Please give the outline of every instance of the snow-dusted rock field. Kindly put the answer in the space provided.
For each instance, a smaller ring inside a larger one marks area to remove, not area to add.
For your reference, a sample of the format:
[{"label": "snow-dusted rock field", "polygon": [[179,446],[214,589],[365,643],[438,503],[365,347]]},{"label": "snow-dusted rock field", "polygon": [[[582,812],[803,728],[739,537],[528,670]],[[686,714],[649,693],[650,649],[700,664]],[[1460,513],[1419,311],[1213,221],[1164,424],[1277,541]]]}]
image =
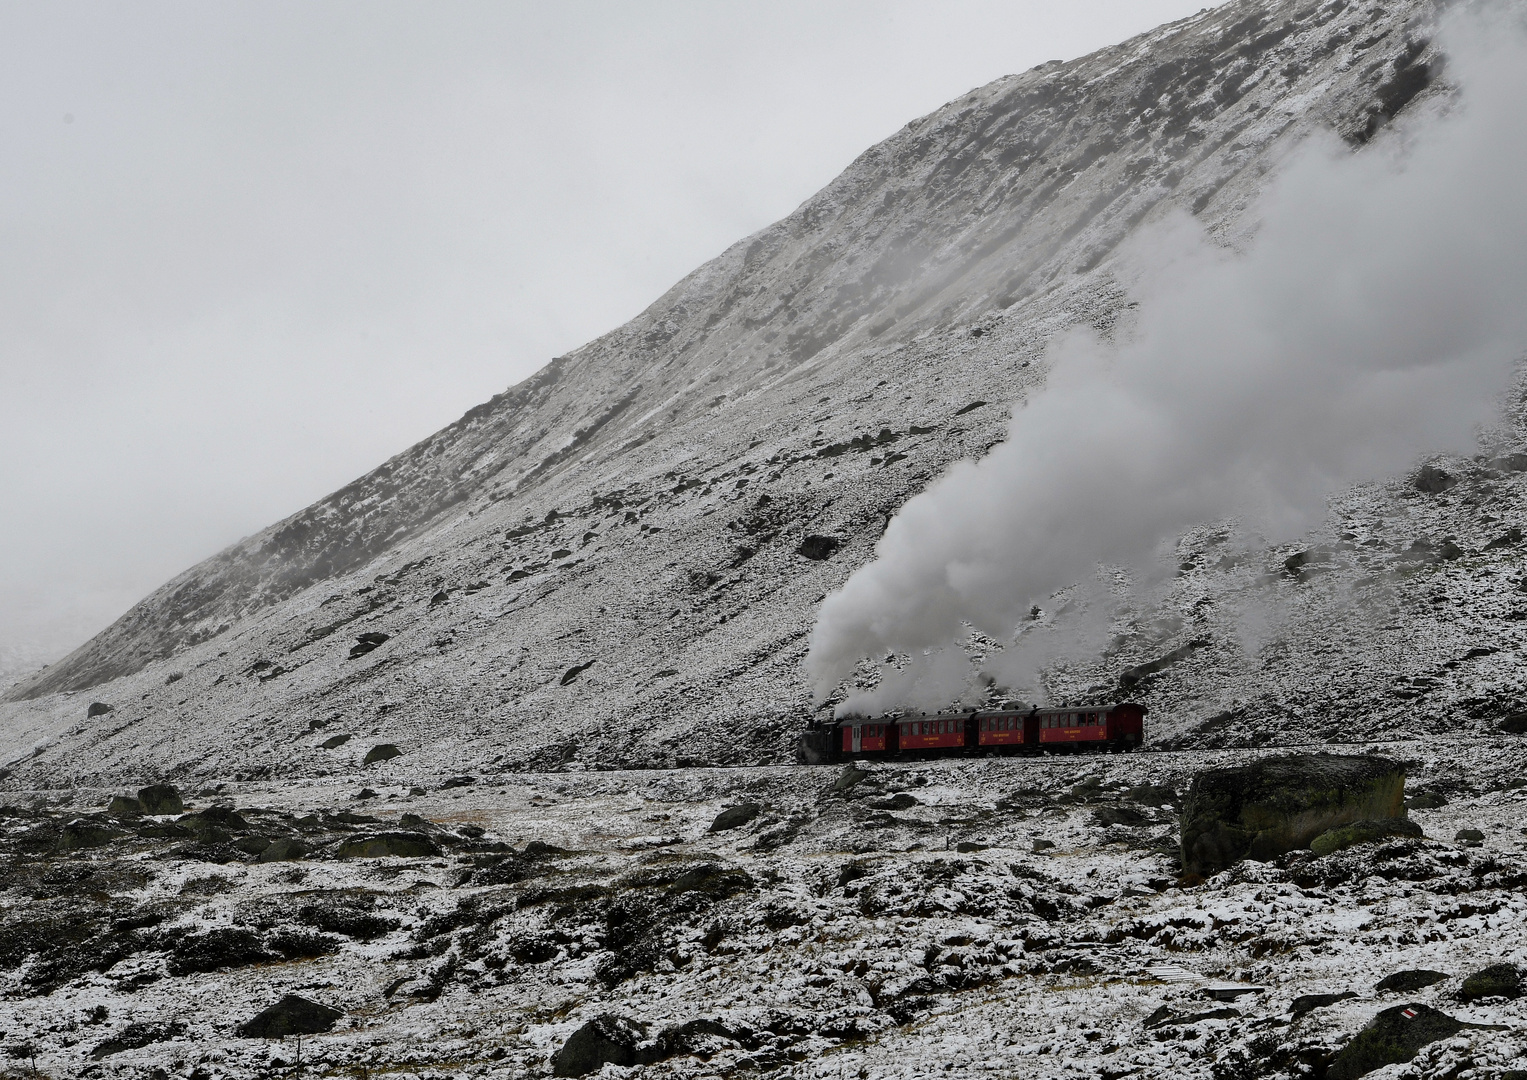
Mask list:
[{"label": "snow-dusted rock field", "polygon": [[[16,794],[5,814],[5,1046],[14,1061],[48,1076],[256,1077],[291,1073],[298,1043],[239,1036],[237,1028],[290,992],[344,1013],[332,1031],[301,1041],[306,1076],[544,1076],[571,1033],[602,1015],[635,1022],[649,1062],[604,1075],[863,1077],[972,1075],[1248,1078],[1315,1075],[1381,1009],[1419,1003],[1471,1024],[1387,1077],[1496,1077],[1527,1066],[1527,1003],[1499,997],[1460,1001],[1463,978],[1496,963],[1527,964],[1524,742],[1467,740],[1439,744],[1391,743],[1366,748],[1405,763],[1422,838],[1371,843],[1318,859],[1307,852],[1235,868],[1199,885],[1178,886],[1173,809],[1194,769],[1246,760],[1251,751],[876,765],[850,786],[842,769],[796,767],[550,774],[483,772],[467,781],[423,774],[397,757],[359,779],[231,784],[198,797],[178,836],[168,817],[125,820],[99,815],[110,790]],[[366,838],[382,835],[430,845],[420,857],[364,857]],[[1446,976],[1408,994],[1374,989],[1385,977],[1416,968]],[[257,853],[284,836],[301,838],[306,857],[262,862]],[[89,845],[59,852],[60,829]],[[719,813],[734,808],[735,826],[711,831]],[[1453,839],[1464,828],[1484,834],[1477,846]],[[92,820],[122,835],[88,838]]]}]

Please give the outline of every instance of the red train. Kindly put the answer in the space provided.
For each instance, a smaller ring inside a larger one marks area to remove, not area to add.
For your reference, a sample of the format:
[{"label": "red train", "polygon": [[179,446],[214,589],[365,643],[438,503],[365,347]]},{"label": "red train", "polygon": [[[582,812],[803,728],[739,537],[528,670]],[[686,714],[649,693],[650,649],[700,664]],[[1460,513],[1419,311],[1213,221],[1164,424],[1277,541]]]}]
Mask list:
[{"label": "red train", "polygon": [[871,718],[849,716],[830,728],[814,728],[801,735],[796,759],[805,765],[852,758],[873,758],[1134,750],[1143,742],[1145,706],[1126,702],[1115,704],[1024,710],[1012,705],[997,709]]}]

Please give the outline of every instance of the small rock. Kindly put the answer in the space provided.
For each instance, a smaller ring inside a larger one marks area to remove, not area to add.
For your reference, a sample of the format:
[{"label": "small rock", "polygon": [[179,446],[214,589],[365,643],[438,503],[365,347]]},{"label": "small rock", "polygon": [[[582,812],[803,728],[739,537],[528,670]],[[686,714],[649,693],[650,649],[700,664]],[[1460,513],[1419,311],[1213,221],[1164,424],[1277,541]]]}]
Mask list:
[{"label": "small rock", "polygon": [[763,808],[760,804],[753,802],[747,802],[721,811],[714,820],[709,828],[708,832],[720,832],[744,826],[754,820],[761,812]]},{"label": "small rock", "polygon": [[145,814],[156,815],[182,814],[185,809],[180,794],[175,786],[170,784],[150,785],[138,791],[138,800]]},{"label": "small rock", "polygon": [[376,744],[364,757],[363,764],[368,765],[377,762],[383,762],[401,756],[402,752],[395,744]]},{"label": "small rock", "polygon": [[958,853],[967,854],[987,850],[989,845],[984,844],[972,841],[963,841],[956,844],[955,849]]},{"label": "small rock", "polygon": [[1482,846],[1486,836],[1481,830],[1473,828],[1461,828],[1455,834],[1455,841],[1470,847],[1477,847]]},{"label": "small rock", "polygon": [[409,796],[422,796],[427,793],[425,788],[418,786],[412,786],[409,790]]},{"label": "small rock", "polygon": [[585,663],[573,666],[566,670],[560,679],[560,685],[565,686],[569,685],[579,677],[581,673],[593,666],[596,661],[591,660]]},{"label": "small rock", "polygon": [[870,773],[853,765],[848,765],[839,775],[834,783],[834,792],[846,792],[868,777]]},{"label": "small rock", "polygon": [[336,734],[326,739],[320,744],[323,749],[335,749],[347,743],[353,737],[349,734]]},{"label": "small rock", "polygon": [[867,801],[865,805],[870,809],[888,811],[902,811],[920,805],[920,801],[909,793],[899,792],[887,799]]},{"label": "small rock", "polygon": [[553,1075],[559,1077],[580,1077],[600,1070],[607,1064],[628,1067],[636,1064],[636,1048],[646,1036],[643,1028],[635,1021],[615,1015],[604,1015],[588,1022],[576,1030],[552,1057]]},{"label": "small rock", "polygon": [[268,837],[255,835],[241,838],[235,841],[233,846],[237,849],[251,855],[259,856],[270,847],[272,840]]},{"label": "small rock", "polygon": [[462,775],[448,778],[441,785],[441,790],[445,790],[472,785],[476,782],[476,778],[469,775]]},{"label": "small rock", "polygon": [[356,800],[365,800],[377,798],[380,795],[375,790],[368,787],[361,790],[356,796]]},{"label": "small rock", "polygon": [[340,1011],[309,1000],[294,994],[288,994],[277,1003],[263,1010],[236,1030],[239,1036],[247,1038],[281,1038],[291,1035],[314,1034],[330,1031],[344,1014]]},{"label": "small rock", "polygon": [[142,805],[138,799],[130,796],[123,796],[119,795],[112,798],[107,808],[107,813],[119,817],[136,817],[141,815],[143,811]]},{"label": "small rock", "polygon": [[1046,839],[1035,838],[1032,843],[1032,849],[1033,853],[1038,853],[1055,848],[1055,843]]},{"label": "small rock", "polygon": [[1296,1018],[1316,1009],[1330,1006],[1344,1000],[1354,998],[1358,996],[1355,992],[1347,992],[1303,995],[1294,999],[1289,1010],[1292,1016]]},{"label": "small rock", "polygon": [[306,844],[299,838],[284,838],[275,839],[259,853],[259,859],[260,863],[268,863],[284,861],[294,861],[303,858],[307,852]]},{"label": "small rock", "polygon": [[87,709],[87,718],[94,718],[114,711],[114,705],[101,702],[92,702]]},{"label": "small rock", "polygon": [[433,840],[423,834],[411,832],[390,832],[358,837],[348,841],[340,846],[336,854],[339,859],[396,857],[403,858],[418,858],[439,856],[440,852]]},{"label": "small rock", "polygon": [[435,606],[446,603],[449,599],[448,591],[442,590],[434,594],[431,598],[431,606]]},{"label": "small rock", "polygon": [[1381,993],[1411,993],[1446,980],[1449,976],[1441,972],[1423,969],[1407,969],[1392,974],[1386,977],[1375,986],[1375,991]]},{"label": "small rock", "polygon": [[1459,999],[1466,1002],[1491,997],[1518,998],[1522,994],[1520,970],[1510,963],[1503,963],[1487,967],[1467,977],[1458,992]]},{"label": "small rock", "polygon": [[1439,793],[1422,791],[1417,793],[1405,801],[1406,810],[1415,809],[1436,809],[1448,805],[1448,800]]},{"label": "small rock", "polygon": [[391,638],[388,634],[377,632],[371,632],[358,635],[356,643],[351,649],[349,655],[352,659],[369,653]]},{"label": "small rock", "polygon": [[1423,1004],[1412,1003],[1383,1010],[1338,1054],[1325,1073],[1327,1080],[1353,1080],[1386,1065],[1409,1062],[1422,1047],[1436,1041],[1452,1037],[1467,1025]]},{"label": "small rock", "polygon": [[807,535],[802,541],[796,550],[797,554],[814,561],[822,561],[827,559],[842,545],[843,541],[835,537],[816,535]]}]

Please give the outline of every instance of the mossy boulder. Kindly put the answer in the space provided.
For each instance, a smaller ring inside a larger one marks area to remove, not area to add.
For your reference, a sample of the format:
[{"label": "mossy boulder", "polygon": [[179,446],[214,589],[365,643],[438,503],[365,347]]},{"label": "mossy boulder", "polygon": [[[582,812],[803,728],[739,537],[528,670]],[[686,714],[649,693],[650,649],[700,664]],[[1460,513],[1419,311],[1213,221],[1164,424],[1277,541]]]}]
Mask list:
[{"label": "mossy boulder", "polygon": [[140,789],[137,797],[144,814],[154,815],[182,814],[185,810],[179,790],[173,784],[156,784]]},{"label": "mossy boulder", "polygon": [[129,818],[141,816],[143,811],[140,801],[134,797],[118,795],[112,798],[107,808],[107,813],[115,817],[124,818]]},{"label": "mossy boulder", "polygon": [[1508,962],[1487,967],[1466,977],[1458,993],[1459,999],[1466,1002],[1488,997],[1519,998],[1522,994],[1520,970]]},{"label": "mossy boulder", "polygon": [[1424,1004],[1398,1005],[1382,1011],[1337,1055],[1326,1071],[1326,1080],[1353,1080],[1386,1065],[1410,1061],[1421,1048],[1433,1042],[1451,1037],[1468,1025]]},{"label": "mossy boulder", "polygon": [[1181,807],[1181,853],[1184,872],[1207,877],[1245,859],[1265,861],[1306,846],[1323,833],[1359,821],[1381,822],[1404,818],[1404,769],[1398,763],[1381,757],[1318,754],[1269,757],[1245,766],[1207,770],[1195,777]]},{"label": "mossy boulder", "polygon": [[274,840],[259,853],[259,862],[264,863],[298,860],[307,854],[307,846],[300,838],[292,837],[281,837]]},{"label": "mossy boulder", "polygon": [[1420,826],[1404,818],[1393,818],[1385,820],[1361,820],[1324,832],[1311,841],[1310,848],[1318,856],[1323,856],[1364,843],[1369,843],[1394,836],[1420,837],[1422,833]]},{"label": "mossy boulder", "polygon": [[337,852],[337,857],[342,859],[357,858],[377,858],[390,857],[417,858],[439,856],[440,850],[433,840],[421,833],[409,832],[388,832],[354,838],[341,845]]},{"label": "mossy boulder", "polygon": [[1426,969],[1406,969],[1387,976],[1374,987],[1378,993],[1412,993],[1446,980],[1449,976],[1445,973]]}]

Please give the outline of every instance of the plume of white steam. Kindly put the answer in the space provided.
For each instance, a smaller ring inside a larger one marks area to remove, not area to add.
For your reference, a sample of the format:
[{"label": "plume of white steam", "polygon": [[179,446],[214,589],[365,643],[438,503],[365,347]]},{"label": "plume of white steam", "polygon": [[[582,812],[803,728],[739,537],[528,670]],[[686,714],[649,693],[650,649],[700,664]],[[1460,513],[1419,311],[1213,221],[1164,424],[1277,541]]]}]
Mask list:
[{"label": "plume of white steam", "polygon": [[1478,426],[1492,418],[1527,338],[1527,40],[1516,23],[1474,24],[1449,27],[1449,74],[1463,93],[1449,116],[1355,154],[1330,138],[1312,138],[1261,201],[1259,234],[1244,256],[1212,246],[1186,214],[1156,227],[1138,248],[1140,317],[1128,341],[1114,349],[1083,333],[1056,342],[1047,387],[1013,415],[1007,440],[980,461],[960,463],[901,510],[867,564],[821,606],[808,657],[808,674],[821,701],[864,659],[890,652],[914,657],[906,671],[887,671],[877,705],[950,701],[951,654],[972,628],[1006,642],[1034,604],[1075,583],[1096,581],[1099,565],[1145,571],[1161,547],[1196,524],[1233,517],[1269,537],[1296,537],[1325,515],[1328,495],[1352,483],[1402,471],[1428,452],[1472,449]]}]

